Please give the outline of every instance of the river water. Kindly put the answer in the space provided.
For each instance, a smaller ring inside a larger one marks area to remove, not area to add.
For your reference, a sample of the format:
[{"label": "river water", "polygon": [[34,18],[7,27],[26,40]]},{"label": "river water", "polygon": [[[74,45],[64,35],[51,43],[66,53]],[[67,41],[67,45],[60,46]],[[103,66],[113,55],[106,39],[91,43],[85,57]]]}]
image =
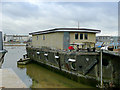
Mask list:
[{"label": "river water", "polygon": [[26,65],[19,65],[18,67],[17,62],[18,60],[23,57],[24,54],[26,54],[26,51],[25,46],[6,46],[4,48],[9,51],[8,52],[5,56],[4,58],[4,62],[2,66],[2,68],[12,68],[12,69],[19,77],[27,86],[27,87],[32,88],[90,88],[90,86],[84,85],[71,80],[65,77],[54,72],[50,71],[47,69],[42,67],[38,64],[34,62],[30,63]]}]

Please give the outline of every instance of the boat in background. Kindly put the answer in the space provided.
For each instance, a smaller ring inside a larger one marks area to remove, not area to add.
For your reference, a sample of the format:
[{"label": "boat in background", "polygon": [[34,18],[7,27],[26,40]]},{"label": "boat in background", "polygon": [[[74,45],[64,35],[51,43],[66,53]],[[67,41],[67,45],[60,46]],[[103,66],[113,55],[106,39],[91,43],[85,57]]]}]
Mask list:
[{"label": "boat in background", "polygon": [[4,63],[4,59],[5,53],[8,51],[4,49],[3,48],[3,41],[2,36],[2,32],[0,30],[0,68],[1,68],[3,61]]}]

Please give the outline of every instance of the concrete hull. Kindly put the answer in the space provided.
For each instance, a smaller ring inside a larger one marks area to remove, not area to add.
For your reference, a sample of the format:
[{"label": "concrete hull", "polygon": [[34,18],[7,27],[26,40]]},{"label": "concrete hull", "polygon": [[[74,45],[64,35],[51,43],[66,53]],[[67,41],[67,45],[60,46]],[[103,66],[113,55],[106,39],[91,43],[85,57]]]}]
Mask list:
[{"label": "concrete hull", "polygon": [[[55,51],[46,49],[38,48],[27,47],[26,50],[27,50],[27,54],[30,59],[39,63],[43,66],[48,68],[49,69],[53,71],[58,72],[67,77],[71,79],[81,83],[90,85],[95,86],[98,84],[100,84],[100,76],[101,78],[100,71],[100,56],[98,52],[73,52]],[[117,65],[120,58],[120,57],[113,56],[108,54],[104,54],[103,52],[103,67],[102,65],[103,71],[103,80],[104,84],[107,84],[112,83],[112,87],[114,86],[119,87],[120,83],[119,76],[118,76],[120,72],[119,71],[120,65]]]}]

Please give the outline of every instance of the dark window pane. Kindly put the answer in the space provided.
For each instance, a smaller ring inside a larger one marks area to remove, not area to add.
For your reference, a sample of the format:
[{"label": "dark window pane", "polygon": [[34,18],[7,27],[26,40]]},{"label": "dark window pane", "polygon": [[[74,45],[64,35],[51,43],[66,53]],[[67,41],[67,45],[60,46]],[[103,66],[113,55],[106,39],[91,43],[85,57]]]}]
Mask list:
[{"label": "dark window pane", "polygon": [[83,39],[83,34],[80,34],[80,39]]},{"label": "dark window pane", "polygon": [[43,40],[45,40],[45,35],[43,35]]},{"label": "dark window pane", "polygon": [[88,34],[85,34],[85,39],[88,39]]},{"label": "dark window pane", "polygon": [[78,39],[78,33],[75,33],[75,39]]},{"label": "dark window pane", "polygon": [[38,37],[37,35],[37,39],[38,41]]}]

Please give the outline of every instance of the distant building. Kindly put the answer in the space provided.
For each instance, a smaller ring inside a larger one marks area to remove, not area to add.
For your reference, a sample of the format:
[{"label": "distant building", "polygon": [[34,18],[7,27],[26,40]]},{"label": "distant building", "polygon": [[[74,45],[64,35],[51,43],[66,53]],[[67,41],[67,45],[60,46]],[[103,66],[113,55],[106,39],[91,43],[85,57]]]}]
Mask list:
[{"label": "distant building", "polygon": [[8,35],[4,34],[4,39],[3,37],[4,40],[2,41],[7,42],[24,42],[28,41],[30,37],[28,36],[30,35]]},{"label": "distant building", "polygon": [[114,49],[118,49],[116,48],[120,47],[120,37],[118,36],[97,36],[96,38],[96,42],[103,42],[105,46],[106,45],[113,47]]},{"label": "distant building", "polygon": [[110,43],[111,41],[111,37],[109,36],[97,36],[96,38],[96,42],[104,42],[105,45],[106,43],[106,45]]},{"label": "distant building", "polygon": [[120,37],[118,36],[112,36],[111,39],[111,43],[112,45],[110,46],[114,46],[114,49],[118,49],[119,46],[120,48]]},{"label": "distant building", "polygon": [[97,36],[96,38],[96,42],[105,42],[103,43],[108,44],[112,42],[118,42],[119,40],[118,36]]},{"label": "distant building", "polygon": [[31,36],[32,34],[32,46],[35,47],[39,48],[40,47],[48,47],[58,49],[68,49],[69,45],[74,43],[78,43],[83,45],[83,47],[94,47],[96,42],[96,33],[102,32],[99,30],[89,29],[81,28],[77,29],[79,28],[56,28],[54,29],[48,30],[36,32],[30,33]]}]

